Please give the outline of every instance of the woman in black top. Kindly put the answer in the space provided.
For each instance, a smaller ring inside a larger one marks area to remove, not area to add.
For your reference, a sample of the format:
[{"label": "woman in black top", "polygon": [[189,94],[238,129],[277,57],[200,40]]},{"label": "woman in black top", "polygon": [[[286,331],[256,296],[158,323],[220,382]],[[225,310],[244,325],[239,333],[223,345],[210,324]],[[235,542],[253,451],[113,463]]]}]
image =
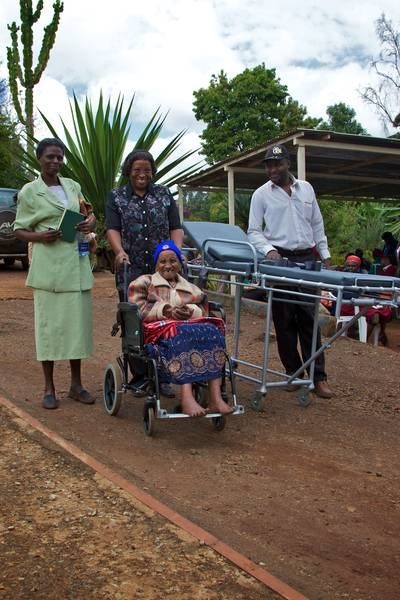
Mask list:
[{"label": "woman in black top", "polygon": [[172,239],[179,248],[182,246],[183,232],[176,203],[167,187],[153,183],[153,179],[156,173],[156,167],[153,157],[149,152],[141,150],[135,150],[126,157],[123,167],[123,174],[129,178],[129,183],[109,193],[106,208],[106,218],[107,238],[115,254],[116,270],[116,281],[121,300],[123,296],[123,272],[122,265],[124,261],[128,261],[128,284],[141,275],[153,272],[152,255],[155,248],[159,242],[165,239]]},{"label": "woman in black top", "polygon": [[[129,183],[119,188],[111,190],[108,196],[106,208],[106,220],[107,238],[115,255],[116,283],[121,301],[125,299],[123,268],[123,263],[127,262],[127,285],[141,275],[153,273],[154,269],[152,258],[153,252],[161,240],[170,239],[180,248],[182,247],[183,233],[179,216],[178,208],[171,193],[167,187],[152,183],[156,172],[156,167],[154,159],[150,152],[143,150],[134,150],[125,159],[122,170],[123,175],[129,178]],[[143,375],[139,373],[140,367],[136,365],[135,383],[140,384]],[[169,397],[175,395],[164,385],[162,392]]]}]

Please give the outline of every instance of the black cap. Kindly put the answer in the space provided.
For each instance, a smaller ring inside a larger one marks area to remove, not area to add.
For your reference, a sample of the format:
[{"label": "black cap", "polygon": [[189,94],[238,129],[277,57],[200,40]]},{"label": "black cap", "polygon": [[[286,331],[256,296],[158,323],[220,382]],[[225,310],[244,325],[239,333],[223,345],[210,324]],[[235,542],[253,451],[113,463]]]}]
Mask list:
[{"label": "black cap", "polygon": [[264,157],[263,162],[270,160],[281,160],[283,159],[290,160],[290,155],[287,149],[284,145],[276,144],[276,145],[269,147]]}]

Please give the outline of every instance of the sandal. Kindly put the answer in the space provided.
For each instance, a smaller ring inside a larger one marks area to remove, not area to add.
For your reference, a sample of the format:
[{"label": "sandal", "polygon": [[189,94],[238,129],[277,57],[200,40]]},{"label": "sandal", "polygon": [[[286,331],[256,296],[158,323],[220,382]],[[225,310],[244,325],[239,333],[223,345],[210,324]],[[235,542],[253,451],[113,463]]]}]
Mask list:
[{"label": "sandal", "polygon": [[95,402],[95,398],[85,389],[83,388],[79,391],[72,389],[70,389],[68,396],[70,398],[77,401],[87,405],[94,404]]},{"label": "sandal", "polygon": [[46,409],[57,409],[59,406],[59,402],[57,398],[52,394],[45,394],[42,399],[42,407]]}]

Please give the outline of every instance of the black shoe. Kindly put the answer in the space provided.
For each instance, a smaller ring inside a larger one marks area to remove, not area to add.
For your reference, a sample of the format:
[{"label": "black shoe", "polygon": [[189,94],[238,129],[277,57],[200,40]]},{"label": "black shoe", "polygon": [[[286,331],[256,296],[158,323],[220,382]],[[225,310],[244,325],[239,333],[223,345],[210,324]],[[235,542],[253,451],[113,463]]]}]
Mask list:
[{"label": "black shoe", "polygon": [[173,390],[171,385],[166,383],[161,383],[160,386],[160,394],[168,398],[175,398],[176,396],[175,392]]}]

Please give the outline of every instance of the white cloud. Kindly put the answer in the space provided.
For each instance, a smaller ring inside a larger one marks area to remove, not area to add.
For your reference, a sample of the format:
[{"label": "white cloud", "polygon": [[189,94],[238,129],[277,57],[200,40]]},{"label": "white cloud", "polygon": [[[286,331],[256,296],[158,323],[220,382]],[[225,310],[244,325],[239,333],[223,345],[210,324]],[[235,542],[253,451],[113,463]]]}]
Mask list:
[{"label": "white cloud", "polygon": [[[66,88],[59,82],[51,78],[44,75],[36,89],[35,100],[36,107],[43,113],[58,132],[62,132],[62,125],[60,119],[60,115],[68,128],[71,124],[69,105],[69,99]],[[42,120],[38,115],[37,120],[35,136],[38,138],[51,135],[50,131]],[[47,102],[50,97],[52,102]]]},{"label": "white cloud", "polygon": [[[34,93],[36,104],[53,121],[60,114],[69,119],[68,97],[74,89],[78,95],[88,93],[95,99],[100,89],[114,98],[121,92],[128,100],[135,91],[136,96],[133,113],[133,131],[139,131],[159,105],[163,113],[169,111],[164,138],[169,139],[181,129],[190,130],[184,145],[198,146],[201,124],[197,123],[192,112],[193,90],[208,86],[211,75],[223,69],[231,76],[263,62],[269,67],[275,67],[282,82],[286,84],[291,95],[305,105],[312,116],[324,116],[327,105],[342,101],[356,109],[358,120],[374,135],[384,134],[378,116],[360,98],[358,90],[373,80],[367,63],[379,50],[374,23],[383,11],[400,27],[400,6],[397,0],[364,0],[327,2],[287,0],[279,4],[263,4],[255,0],[168,0],[149,0],[141,4],[120,0],[105,4],[92,0],[66,0],[56,41],[45,75]],[[18,0],[2,0],[0,8],[0,74],[7,76],[5,65],[5,48],[9,43],[9,34],[5,24],[19,19]],[[45,0],[46,10],[40,22],[41,27],[50,20],[52,12],[50,0]],[[35,30],[36,39],[40,41],[42,34],[40,27]]]}]

